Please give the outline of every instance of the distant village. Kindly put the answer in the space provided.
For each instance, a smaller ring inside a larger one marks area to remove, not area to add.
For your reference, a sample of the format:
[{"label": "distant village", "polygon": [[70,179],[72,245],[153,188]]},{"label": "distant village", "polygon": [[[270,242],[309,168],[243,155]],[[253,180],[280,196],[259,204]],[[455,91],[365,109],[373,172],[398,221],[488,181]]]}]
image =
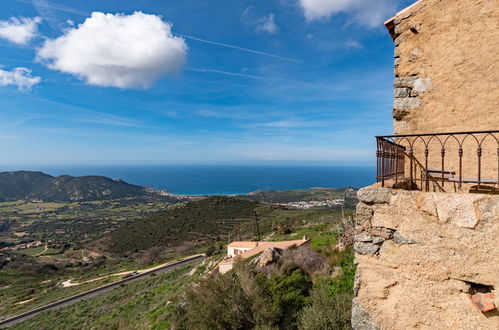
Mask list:
[{"label": "distant village", "polygon": [[332,200],[312,201],[304,201],[285,203],[279,203],[276,205],[282,206],[287,208],[300,209],[308,209],[316,207],[328,207],[340,206],[344,204],[345,200],[343,199],[336,199]]}]

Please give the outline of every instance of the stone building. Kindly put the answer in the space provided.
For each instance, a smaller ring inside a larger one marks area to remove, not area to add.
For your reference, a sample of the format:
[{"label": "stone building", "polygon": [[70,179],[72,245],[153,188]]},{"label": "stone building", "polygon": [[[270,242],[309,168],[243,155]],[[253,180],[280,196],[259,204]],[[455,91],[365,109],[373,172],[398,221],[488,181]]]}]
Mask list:
[{"label": "stone building", "polygon": [[360,190],[358,194],[360,202],[357,207],[355,244],[357,268],[351,326],[355,329],[499,329],[499,169],[499,0],[420,0],[385,23],[395,43],[394,124],[395,136],[378,137],[378,183]]},{"label": "stone building", "polygon": [[[402,11],[385,23],[395,44],[395,69],[393,122],[395,135],[498,130],[499,125],[499,5],[497,0],[421,0]],[[441,168],[442,144],[445,144],[445,169],[457,176],[459,170],[460,146],[462,153],[462,161],[461,170],[463,178],[477,178],[478,153],[481,153],[481,178],[498,180],[499,176],[497,169],[499,153],[499,133],[493,136],[475,135],[479,141],[484,140],[479,146],[474,137],[459,136],[434,138],[430,141],[430,137],[416,141],[413,151],[422,168],[424,164],[425,143],[429,143],[428,154],[428,163],[430,168]],[[409,149],[409,141],[399,142]]]}]

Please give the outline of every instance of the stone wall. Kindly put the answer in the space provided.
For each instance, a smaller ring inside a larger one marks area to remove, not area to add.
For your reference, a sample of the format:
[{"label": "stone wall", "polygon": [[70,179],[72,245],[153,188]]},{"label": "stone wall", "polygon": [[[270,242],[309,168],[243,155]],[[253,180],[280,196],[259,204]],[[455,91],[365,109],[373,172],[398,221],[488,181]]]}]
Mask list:
[{"label": "stone wall", "polygon": [[375,185],[360,190],[358,194],[360,201],[357,208],[355,245],[357,268],[352,325],[354,329],[499,329],[499,313],[497,309],[484,313],[480,312],[470,299],[476,287],[485,288],[495,295],[495,306],[499,306],[499,195],[437,193],[381,188]]},{"label": "stone wall", "polygon": [[394,17],[391,30],[395,45],[395,79],[394,126],[396,134],[424,133],[499,129],[499,64],[497,58],[499,47],[499,13],[497,0],[421,0],[416,5]]},{"label": "stone wall", "polygon": [[[395,134],[413,134],[495,130],[499,130],[499,15],[498,0],[421,0],[398,14],[386,23],[394,40],[395,48],[395,69],[393,117]],[[498,177],[498,143],[490,136],[482,146],[482,177],[493,179]],[[464,144],[463,177],[477,178],[477,143],[471,138]],[[458,171],[458,144],[451,140],[447,144],[446,168]],[[440,168],[440,144],[435,140],[430,147],[430,168]],[[414,151],[416,157],[422,164],[424,159],[424,147],[421,142]]]}]

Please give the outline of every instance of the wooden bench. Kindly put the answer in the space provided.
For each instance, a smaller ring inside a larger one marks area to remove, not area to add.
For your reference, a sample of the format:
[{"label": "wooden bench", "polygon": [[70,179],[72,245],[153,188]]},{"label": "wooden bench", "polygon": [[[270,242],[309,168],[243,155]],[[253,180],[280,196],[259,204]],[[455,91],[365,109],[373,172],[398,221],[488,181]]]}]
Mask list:
[{"label": "wooden bench", "polygon": [[[454,178],[450,178],[449,181],[454,182],[459,182],[471,184],[478,184],[478,178],[461,178],[461,180],[460,181],[459,177],[452,177]],[[481,185],[482,184],[499,184],[499,183],[498,179],[482,178],[480,180]]]},{"label": "wooden bench", "polygon": [[[469,184],[478,184],[478,178],[466,178],[464,177],[460,179],[456,175],[456,171],[448,169],[441,170],[443,169],[427,169],[426,172],[428,180],[436,181],[441,180],[459,183],[459,182]],[[499,185],[499,179],[484,178],[480,178],[480,184],[486,184]]]}]

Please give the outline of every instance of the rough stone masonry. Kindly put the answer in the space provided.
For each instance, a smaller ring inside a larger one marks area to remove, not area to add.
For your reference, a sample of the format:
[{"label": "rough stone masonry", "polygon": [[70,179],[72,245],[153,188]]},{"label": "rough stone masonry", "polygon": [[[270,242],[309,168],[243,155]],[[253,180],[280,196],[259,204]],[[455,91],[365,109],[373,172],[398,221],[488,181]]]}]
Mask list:
[{"label": "rough stone masonry", "polygon": [[360,202],[357,207],[355,244],[357,269],[352,320],[352,325],[355,330],[374,329],[499,329],[499,313],[497,308],[485,313],[480,312],[472,302],[471,297],[475,286],[488,289],[495,299],[494,305],[499,307],[499,231],[499,195],[467,194],[455,194],[400,190],[375,186],[362,188],[358,194]]}]

